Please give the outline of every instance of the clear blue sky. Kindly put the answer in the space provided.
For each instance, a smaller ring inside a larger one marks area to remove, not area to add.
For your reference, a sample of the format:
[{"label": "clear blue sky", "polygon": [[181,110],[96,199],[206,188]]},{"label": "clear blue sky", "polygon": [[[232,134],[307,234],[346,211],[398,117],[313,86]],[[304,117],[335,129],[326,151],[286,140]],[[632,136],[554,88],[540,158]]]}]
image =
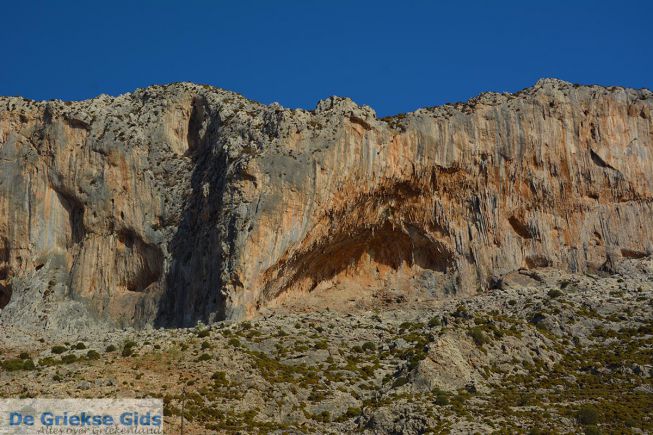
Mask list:
[{"label": "clear blue sky", "polygon": [[465,100],[483,91],[515,91],[533,84],[540,77],[557,77],[571,82],[653,88],[653,6],[651,1],[429,1],[282,1],[165,1],[63,1],[16,0],[3,2],[0,30],[0,95],[19,95],[36,99],[85,99],[101,93],[116,95],[142,86],[180,81],[192,81],[227,88],[264,103],[278,102],[287,107],[313,108],[318,99],[331,95],[343,95],[375,108],[381,116],[448,102]]}]

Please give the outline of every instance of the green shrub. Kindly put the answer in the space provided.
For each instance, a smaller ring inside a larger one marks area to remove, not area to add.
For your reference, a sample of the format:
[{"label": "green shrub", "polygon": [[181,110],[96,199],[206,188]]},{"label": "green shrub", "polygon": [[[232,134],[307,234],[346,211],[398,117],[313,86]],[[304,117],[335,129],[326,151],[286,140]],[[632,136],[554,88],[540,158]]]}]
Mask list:
[{"label": "green shrub", "polygon": [[110,345],[108,345],[105,350],[107,353],[114,352],[117,350],[116,346],[112,344]]},{"label": "green shrub", "polygon": [[362,350],[367,352],[374,351],[376,350],[376,346],[374,343],[367,341],[362,346]]},{"label": "green shrub", "polygon": [[203,329],[198,332],[197,335],[200,338],[205,338],[210,336],[210,330],[208,329]]},{"label": "green shrub", "polygon": [[30,359],[30,357],[29,353],[25,352],[21,352],[19,356],[20,359],[23,360]]},{"label": "green shrub", "polygon": [[57,345],[52,348],[51,351],[54,354],[61,354],[67,351],[68,350],[65,346]]},{"label": "green shrub", "polygon": [[44,358],[43,358],[38,361],[39,366],[45,367],[49,366],[53,366],[58,364],[60,363],[53,358],[51,357],[46,357]]},{"label": "green shrub", "polygon": [[560,290],[554,289],[552,289],[548,291],[547,295],[551,298],[555,298],[559,297],[563,294]]},{"label": "green shrub", "polygon": [[589,426],[585,426],[584,431],[585,435],[600,435],[601,433],[598,427],[594,425],[587,425]]},{"label": "green shrub", "polygon": [[354,418],[360,415],[361,415],[361,409],[357,407],[349,407],[344,415],[347,418]]},{"label": "green shrub", "polygon": [[439,316],[435,316],[431,318],[428,323],[428,326],[432,328],[435,327],[441,326],[441,320]]},{"label": "green shrub", "polygon": [[76,344],[74,348],[78,350],[82,350],[86,349],[86,345],[82,342],[80,342]]},{"label": "green shrub", "polygon": [[487,343],[487,339],[483,333],[482,329],[479,327],[474,327],[468,330],[468,335],[472,338],[476,345],[480,347]]},{"label": "green shrub", "polygon": [[407,377],[398,377],[393,384],[393,387],[396,388],[400,387],[408,383],[409,381]]},{"label": "green shrub", "polygon": [[234,337],[229,339],[228,344],[235,347],[240,347],[241,345],[240,340],[237,338]]},{"label": "green shrub", "polygon": [[31,359],[22,360],[24,359],[12,359],[10,360],[6,360],[1,363],[1,366],[7,371],[33,370],[36,367]]},{"label": "green shrub", "polygon": [[406,321],[406,322],[401,323],[399,326],[400,331],[407,331],[416,330],[422,327],[423,325],[422,323],[416,322],[415,323]]},{"label": "green shrub", "polygon": [[61,362],[65,364],[68,364],[73,363],[77,361],[77,359],[76,355],[72,354],[68,354],[61,357]]},{"label": "green shrub", "polygon": [[546,316],[543,312],[539,311],[538,311],[534,313],[533,314],[529,320],[529,324],[530,323],[534,325],[538,328],[544,328],[544,324],[543,323],[546,318]]},{"label": "green shrub", "polygon": [[204,353],[198,357],[196,361],[198,362],[207,361],[211,359],[211,355],[207,354],[208,353]]},{"label": "green shrub", "polygon": [[452,315],[457,318],[471,318],[471,315],[467,309],[464,305],[461,304],[457,306],[455,311]]},{"label": "green shrub", "polygon": [[599,415],[600,415],[598,410],[595,406],[591,405],[583,405],[578,411],[576,416],[579,423],[583,425],[592,425],[596,424],[599,420]]},{"label": "green shrub", "polygon": [[447,394],[437,394],[435,398],[434,403],[439,406],[445,406],[449,404],[449,401],[447,396],[445,395]]},{"label": "green shrub", "polygon": [[223,385],[228,383],[226,376],[226,373],[223,371],[216,371],[211,377],[211,379],[215,381],[216,385],[217,384]]},{"label": "green shrub", "polygon": [[93,350],[89,350],[86,355],[86,357],[90,360],[96,360],[100,359],[100,355],[97,351]]},{"label": "green shrub", "polygon": [[128,357],[133,355],[134,354],[134,350],[133,349],[136,345],[136,343],[132,341],[128,341],[124,344],[123,349],[121,355],[124,357]]},{"label": "green shrub", "polygon": [[210,349],[211,347],[211,346],[207,341],[203,341],[201,345],[201,349],[204,350]]}]

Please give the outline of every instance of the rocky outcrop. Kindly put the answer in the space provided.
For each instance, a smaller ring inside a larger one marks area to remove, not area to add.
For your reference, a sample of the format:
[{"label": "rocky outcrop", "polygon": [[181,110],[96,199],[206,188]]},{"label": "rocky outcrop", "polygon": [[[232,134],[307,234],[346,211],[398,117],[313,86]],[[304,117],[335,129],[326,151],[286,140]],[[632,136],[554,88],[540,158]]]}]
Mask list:
[{"label": "rocky outcrop", "polygon": [[82,102],[34,102],[19,98],[0,98],[0,320],[11,322],[28,320],[46,328],[80,328],[100,320],[119,325],[190,325],[202,321],[251,316],[262,307],[279,303],[288,295],[345,286],[403,289],[424,287],[435,297],[453,293],[470,294],[496,285],[503,275],[518,269],[551,266],[572,271],[614,268],[619,259],[647,256],[653,248],[653,156],[653,94],[647,90],[581,86],[547,78],[516,94],[484,94],[468,102],[426,109],[379,120],[372,109],[337,96],[322,100],[312,112],[258,104],[228,91],[186,83],[152,87],[114,98],[105,96]]}]

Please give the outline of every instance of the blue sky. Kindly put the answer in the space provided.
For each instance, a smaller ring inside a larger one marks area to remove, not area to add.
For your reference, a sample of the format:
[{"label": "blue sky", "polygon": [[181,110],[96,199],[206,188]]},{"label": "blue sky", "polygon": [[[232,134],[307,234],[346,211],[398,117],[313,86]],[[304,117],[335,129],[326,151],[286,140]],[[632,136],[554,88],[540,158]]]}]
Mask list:
[{"label": "blue sky", "polygon": [[143,86],[180,81],[192,81],[227,88],[264,103],[278,102],[287,107],[313,108],[318,100],[330,95],[343,95],[375,108],[381,116],[449,102],[465,100],[483,91],[515,91],[533,84],[540,77],[556,77],[578,83],[653,88],[653,2],[647,1],[383,1],[228,1],[33,1],[22,0],[3,3],[0,31],[0,95],[19,95],[36,99],[84,99],[103,93],[115,95]]}]

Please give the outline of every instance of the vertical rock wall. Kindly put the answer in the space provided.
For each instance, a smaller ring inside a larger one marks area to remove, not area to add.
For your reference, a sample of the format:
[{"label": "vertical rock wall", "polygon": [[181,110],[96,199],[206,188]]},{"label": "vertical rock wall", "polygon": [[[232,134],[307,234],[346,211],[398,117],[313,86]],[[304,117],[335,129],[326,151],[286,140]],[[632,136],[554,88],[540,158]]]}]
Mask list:
[{"label": "vertical rock wall", "polygon": [[0,98],[0,321],[31,322],[38,328],[81,328],[101,322],[119,325],[193,325],[196,321],[246,317],[292,293],[327,289],[337,283],[368,288],[425,288],[435,297],[453,293],[473,293],[486,288],[499,276],[515,269],[551,266],[570,270],[611,269],[620,258],[650,255],[652,248],[653,97],[650,91],[575,85],[555,80],[544,80],[516,94],[484,94],[466,103],[424,109],[380,121],[371,109],[337,96],[321,101],[313,112],[261,105],[227,91],[185,83],[144,89],[115,98],[103,96],[84,102],[34,102],[18,98]]}]

